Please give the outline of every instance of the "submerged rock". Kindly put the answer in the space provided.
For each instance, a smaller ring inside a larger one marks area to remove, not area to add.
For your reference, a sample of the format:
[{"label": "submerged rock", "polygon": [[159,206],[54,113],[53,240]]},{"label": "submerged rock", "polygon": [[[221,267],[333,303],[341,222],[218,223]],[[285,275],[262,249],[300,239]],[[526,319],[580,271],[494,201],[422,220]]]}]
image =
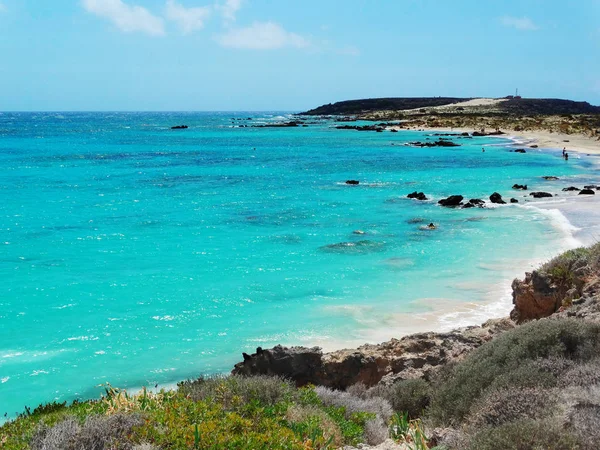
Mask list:
[{"label": "submerged rock", "polygon": [[519,201],[517,199],[513,198],[511,198],[510,201],[510,203],[519,203]]},{"label": "submerged rock", "polygon": [[423,192],[415,192],[417,191],[414,192],[407,195],[407,198],[419,200],[423,201],[428,200],[428,199]]},{"label": "submerged rock", "polygon": [[444,199],[439,200],[438,202],[441,206],[450,207],[455,207],[461,205],[462,201],[465,198],[461,195],[453,195],[449,197]]},{"label": "submerged rock", "polygon": [[512,187],[512,189],[521,190],[527,190],[528,188],[528,186],[527,185],[515,184]]},{"label": "submerged rock", "polygon": [[351,185],[359,185],[360,182],[357,180],[348,180],[344,182],[346,183],[344,184]]},{"label": "submerged rock", "polygon": [[569,186],[571,187],[563,188],[562,191],[580,191],[582,190],[578,188],[573,186]]},{"label": "submerged rock", "polygon": [[513,151],[516,153],[526,153],[526,150],[524,149],[517,149]]},{"label": "submerged rock", "polygon": [[189,127],[186,125],[179,125],[175,126],[172,126],[171,129],[186,129]]},{"label": "submerged rock", "polygon": [[553,195],[549,193],[545,192],[533,192],[529,195],[535,198],[542,198],[549,197],[553,197]]},{"label": "submerged rock", "polygon": [[551,181],[559,180],[559,178],[555,176],[543,176],[542,178],[546,180]]},{"label": "submerged rock", "polygon": [[333,253],[344,253],[348,254],[359,253],[367,253],[381,251],[384,249],[386,243],[368,240],[361,240],[356,242],[343,242],[332,244],[327,245],[319,248],[321,251]]},{"label": "submerged rock", "polygon": [[489,197],[489,198],[492,203],[497,204],[506,204],[506,203],[502,198],[502,197],[499,193],[495,192]]}]

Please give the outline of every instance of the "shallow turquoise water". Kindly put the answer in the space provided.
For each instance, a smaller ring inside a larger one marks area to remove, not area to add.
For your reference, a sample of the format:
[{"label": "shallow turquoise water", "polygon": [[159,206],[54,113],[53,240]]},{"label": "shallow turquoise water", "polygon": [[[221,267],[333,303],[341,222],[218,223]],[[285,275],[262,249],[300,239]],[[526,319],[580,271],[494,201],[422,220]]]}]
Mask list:
[{"label": "shallow turquoise water", "polygon": [[[278,343],[335,346],[379,338],[385,339],[416,326],[411,317],[439,308],[452,312],[467,303],[483,303],[498,295],[490,286],[505,285],[522,262],[549,256],[567,243],[568,230],[542,211],[512,206],[490,209],[452,210],[403,198],[416,189],[436,199],[453,194],[486,199],[495,190],[508,197],[524,195],[509,188],[516,182],[547,190],[558,186],[539,178],[543,175],[558,175],[562,183],[585,178],[590,168],[585,160],[562,161],[558,152],[529,151],[526,155],[508,152],[506,140],[487,138],[462,139],[460,148],[411,148],[397,144],[427,138],[427,132],[376,133],[334,129],[326,121],[299,128],[232,128],[230,118],[255,117],[254,121],[233,121],[236,125],[278,120],[278,114],[234,113],[60,113],[0,114],[0,277],[0,412],[11,415],[27,406],[55,399],[65,400],[98,395],[101,382],[126,387],[169,383],[204,373],[228,371],[244,351]],[[434,232],[419,228],[431,221],[439,226]],[[361,180],[360,186],[347,186],[342,182],[351,178]],[[169,126],[186,123],[190,129],[174,131]],[[446,317],[460,324],[460,315]],[[353,246],[332,244],[363,242]]]}]

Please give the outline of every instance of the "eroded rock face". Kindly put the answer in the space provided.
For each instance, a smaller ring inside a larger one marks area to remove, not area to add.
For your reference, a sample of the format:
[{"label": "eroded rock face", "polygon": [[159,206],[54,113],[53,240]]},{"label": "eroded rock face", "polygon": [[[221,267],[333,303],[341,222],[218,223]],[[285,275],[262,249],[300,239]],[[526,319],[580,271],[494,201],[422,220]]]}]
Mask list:
[{"label": "eroded rock face", "polygon": [[371,387],[378,383],[388,384],[400,379],[427,377],[436,367],[461,358],[496,335],[513,327],[514,323],[508,319],[490,320],[481,326],[468,327],[447,333],[420,333],[374,345],[368,344],[352,350],[342,350],[323,354],[320,348],[288,347],[277,346],[271,349],[258,351],[254,354],[245,356],[244,361],[235,365],[232,374],[243,375],[253,375],[262,374],[283,376],[292,380],[299,386],[311,383],[337,389],[344,389],[359,382]]},{"label": "eroded rock face", "polygon": [[527,272],[524,280],[515,279],[512,284],[513,294],[513,301],[514,307],[510,314],[511,319],[518,323],[550,316],[556,312],[560,308],[563,299],[555,286],[553,286],[548,276],[538,271]]}]

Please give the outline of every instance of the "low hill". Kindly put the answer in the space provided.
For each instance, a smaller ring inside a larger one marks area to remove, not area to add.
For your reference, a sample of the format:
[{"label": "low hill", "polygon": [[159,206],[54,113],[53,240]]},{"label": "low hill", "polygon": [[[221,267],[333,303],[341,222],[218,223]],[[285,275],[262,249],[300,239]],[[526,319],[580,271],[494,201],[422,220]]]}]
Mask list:
[{"label": "low hill", "polygon": [[[482,114],[491,113],[488,103],[483,102],[479,104],[470,98],[434,97],[412,97],[410,98],[385,98],[350,100],[319,106],[302,114],[309,115],[358,115],[367,114],[379,111],[405,111],[423,108],[435,108],[438,112],[457,113],[448,106],[455,106],[468,113],[475,113]],[[586,102],[579,102],[561,99],[539,99],[506,97],[502,99],[497,99],[494,103],[494,113],[501,113],[520,115],[550,115],[573,114],[600,114],[600,106],[594,106]]]},{"label": "low hill", "polygon": [[384,110],[404,110],[447,105],[471,100],[467,98],[439,97],[408,97],[406,98],[387,98],[365,99],[343,101],[321,106],[303,113],[305,115],[341,115],[358,114],[375,111]]}]

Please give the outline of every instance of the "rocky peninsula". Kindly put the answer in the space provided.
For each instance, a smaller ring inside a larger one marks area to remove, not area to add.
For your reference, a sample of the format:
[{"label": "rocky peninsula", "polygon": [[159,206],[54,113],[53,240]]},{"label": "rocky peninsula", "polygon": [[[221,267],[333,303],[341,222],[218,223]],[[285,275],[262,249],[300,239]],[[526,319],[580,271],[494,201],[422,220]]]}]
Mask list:
[{"label": "rocky peninsula", "polygon": [[309,116],[335,116],[345,123],[359,120],[370,121],[389,121],[386,128],[391,131],[401,129],[429,129],[459,131],[475,131],[482,134],[487,134],[502,130],[510,135],[517,135],[526,139],[531,146],[562,148],[563,147],[588,153],[600,153],[600,106],[593,106],[588,103],[559,99],[538,99],[509,96],[502,98],[463,98],[441,97],[409,98],[387,98],[352,100],[324,105],[302,113]]}]

